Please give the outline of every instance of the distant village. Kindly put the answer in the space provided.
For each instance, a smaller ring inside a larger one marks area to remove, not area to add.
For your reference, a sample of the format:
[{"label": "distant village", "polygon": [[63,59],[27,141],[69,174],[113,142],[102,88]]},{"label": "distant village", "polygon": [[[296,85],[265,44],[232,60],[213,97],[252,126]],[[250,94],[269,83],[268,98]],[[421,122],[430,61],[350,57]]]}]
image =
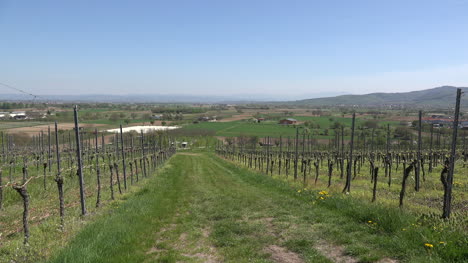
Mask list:
[{"label": "distant village", "polygon": [[[452,128],[453,126],[453,118],[454,117],[441,114],[433,114],[429,116],[431,117],[425,117],[421,119],[423,123],[432,125],[435,128]],[[462,129],[468,129],[468,120],[460,120],[459,123],[458,127]]]}]

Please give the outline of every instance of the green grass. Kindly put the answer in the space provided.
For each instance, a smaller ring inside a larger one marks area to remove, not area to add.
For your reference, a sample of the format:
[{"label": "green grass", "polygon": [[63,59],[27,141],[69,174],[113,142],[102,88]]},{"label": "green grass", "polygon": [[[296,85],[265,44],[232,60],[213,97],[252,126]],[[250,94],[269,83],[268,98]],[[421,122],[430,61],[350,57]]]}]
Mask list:
[{"label": "green grass", "polygon": [[[191,130],[204,130],[215,131],[217,136],[234,137],[243,135],[263,137],[271,136],[269,137],[279,138],[280,136],[287,137],[294,137],[296,133],[296,125],[279,125],[277,120],[266,121],[259,123],[254,123],[247,120],[240,120],[242,121],[224,122],[201,122],[197,124],[189,124],[184,126],[183,129],[190,131]],[[315,124],[319,125],[320,129],[312,129],[312,132],[318,133],[312,137],[316,139],[329,139],[334,138],[334,130],[331,128],[335,122],[339,122],[347,127],[351,127],[352,119],[350,118],[337,117],[333,116],[327,117],[299,116],[290,117],[302,121],[311,121]],[[386,121],[379,121],[379,125],[384,126],[388,124],[395,126],[399,124],[398,122]],[[363,125],[366,120],[357,118],[356,121],[356,127]],[[324,129],[328,129],[328,135],[323,135]],[[305,125],[300,125],[298,126],[302,127]]]},{"label": "green grass", "polygon": [[[53,257],[49,262],[205,262],[211,259],[226,262],[271,262],[271,255],[265,248],[275,245],[296,253],[306,262],[332,262],[316,250],[317,245],[342,246],[347,254],[362,262],[374,262],[384,258],[392,258],[407,262],[459,262],[467,259],[466,238],[462,233],[451,231],[434,231],[431,226],[410,213],[378,203],[372,204],[351,196],[339,195],[327,196],[322,200],[317,190],[295,190],[290,183],[272,178],[237,166],[208,153],[179,153],[170,160],[160,175],[151,179],[142,189],[83,229],[67,246]],[[424,246],[425,242],[434,243],[434,248],[427,250]],[[445,241],[447,245],[440,245],[438,241]]]},{"label": "green grass", "polygon": [[[285,137],[290,136],[291,138],[295,136],[296,132],[296,127],[293,125],[280,125],[275,121],[270,121],[259,123],[253,123],[245,121],[235,121],[233,122],[203,122],[196,124],[190,124],[183,127],[183,129],[188,130],[208,130],[216,132],[216,136],[233,137],[244,135],[245,136],[250,136],[267,137],[267,136],[279,138],[281,136]],[[332,135],[326,136],[316,135],[315,138],[321,139],[325,139],[332,138]],[[331,130],[329,134],[332,134]]]},{"label": "green grass", "polygon": [[10,129],[17,128],[25,127],[29,127],[47,124],[47,122],[29,121],[0,121],[0,130]]},{"label": "green grass", "polygon": [[[23,250],[22,216],[23,208],[21,197],[12,187],[5,187],[3,193],[3,207],[0,211],[0,262],[38,262],[47,258],[55,251],[66,244],[84,225],[92,221],[98,216],[107,211],[121,200],[126,198],[142,186],[146,180],[139,172],[139,182],[136,182],[136,176],[134,176],[135,182],[132,186],[129,171],[127,166],[128,192],[124,190],[122,195],[118,193],[117,184],[115,187],[117,202],[110,201],[109,170],[108,165],[101,166],[101,204],[102,208],[96,208],[96,187],[97,183],[96,172],[93,165],[88,158],[84,158],[84,175],[86,198],[86,205],[89,215],[84,218],[80,216],[79,185],[74,168],[69,169],[67,155],[62,154],[62,174],[64,178],[65,231],[61,232],[58,210],[58,201],[57,186],[54,179],[57,168],[53,163],[51,172],[47,172],[46,183],[47,190],[44,189],[42,173],[43,173],[42,165],[37,168],[31,164],[28,168],[28,176],[33,178],[27,186],[27,190],[30,197],[30,203],[29,222],[31,230],[30,245],[27,250]],[[12,169],[13,173],[11,182],[21,182],[22,174],[22,164],[17,163]],[[3,169],[3,184],[10,181],[9,167],[5,165]],[[124,176],[121,171],[120,177]]]}]

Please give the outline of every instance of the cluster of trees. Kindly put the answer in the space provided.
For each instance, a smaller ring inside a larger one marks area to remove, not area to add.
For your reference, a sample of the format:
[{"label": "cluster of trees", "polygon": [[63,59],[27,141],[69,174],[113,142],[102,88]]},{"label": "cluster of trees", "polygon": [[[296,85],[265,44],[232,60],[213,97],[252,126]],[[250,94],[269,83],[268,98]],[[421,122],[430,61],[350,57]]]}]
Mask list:
[{"label": "cluster of trees", "polygon": [[270,109],[270,106],[266,105],[256,104],[248,104],[244,105],[239,105],[234,108],[239,109],[252,109],[256,110],[254,109],[266,110]]},{"label": "cluster of trees", "polygon": [[161,117],[161,120],[183,120],[183,114],[181,113],[174,113],[176,114],[168,113],[163,113]]},{"label": "cluster of trees", "polygon": [[210,108],[202,107],[190,107],[179,105],[177,106],[158,106],[151,108],[151,112],[155,114],[157,113],[166,114],[174,114],[178,115],[185,114],[206,113],[209,109]]},{"label": "cluster of trees", "polygon": [[42,104],[35,104],[20,102],[0,102],[0,109],[5,110],[23,109],[26,108],[36,108],[45,109],[46,105],[41,103]]},{"label": "cluster of trees", "polygon": [[320,116],[324,115],[324,112],[322,110],[318,109],[313,109],[315,110],[308,110],[305,112],[310,112],[311,114],[316,116]]},{"label": "cluster of trees", "polygon": [[304,126],[310,129],[319,129],[321,128],[319,124],[315,122],[309,120],[304,122]]}]

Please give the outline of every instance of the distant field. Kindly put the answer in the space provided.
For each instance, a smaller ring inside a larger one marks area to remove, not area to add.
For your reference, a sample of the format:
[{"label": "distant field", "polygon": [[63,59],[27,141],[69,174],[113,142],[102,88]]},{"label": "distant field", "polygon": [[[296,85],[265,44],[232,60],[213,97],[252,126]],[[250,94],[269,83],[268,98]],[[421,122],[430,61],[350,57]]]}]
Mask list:
[{"label": "distant field", "polygon": [[45,124],[45,122],[29,121],[16,121],[12,122],[0,122],[0,130],[11,129],[16,128],[27,127],[31,127]]},{"label": "distant field", "polygon": [[[188,124],[182,128],[186,130],[206,130],[215,131],[217,136],[229,137],[233,137],[241,135],[264,137],[268,136],[277,138],[281,136],[285,137],[289,136],[293,137],[296,133],[296,125],[280,125],[275,121],[267,121],[260,123],[255,123],[244,120],[243,121],[223,122],[203,122],[196,124]],[[345,127],[351,127],[352,118],[334,117],[327,117],[297,116],[292,118],[302,121],[311,121],[316,124],[320,125],[320,129],[312,129],[315,133],[323,134],[325,129],[328,129],[328,135],[314,135],[314,138],[319,139],[329,139],[334,137],[334,130],[329,128],[336,122],[338,122],[345,125]],[[378,123],[385,126],[388,122],[392,125],[398,125],[398,122],[393,122],[383,121]],[[356,119],[356,126],[362,125],[366,120]],[[303,124],[298,126],[303,127]]]},{"label": "distant field", "polygon": [[[293,118],[300,121],[312,121],[319,124],[321,128],[328,128],[336,122],[343,124],[347,127],[351,127],[352,119],[352,118],[347,117],[325,116],[321,117],[309,116],[294,116],[290,118]],[[390,126],[395,126],[399,125],[399,121],[388,121],[376,120],[380,126],[385,126],[388,124],[392,125]],[[366,118],[361,118],[357,116],[356,117],[356,127],[362,125],[367,121],[371,120],[372,119]]]},{"label": "distant field", "polygon": [[[82,121],[81,123],[91,124],[95,124],[112,125],[118,125],[121,123],[122,125],[126,125],[126,122],[125,124],[124,120],[113,121],[108,119],[100,119],[96,120],[92,120]],[[147,122],[145,123],[150,123],[150,121],[149,120],[139,119],[128,119],[130,120],[129,124],[140,123]]]},{"label": "distant field", "polygon": [[274,137],[285,136],[294,136],[296,130],[294,126],[280,125],[275,122],[253,123],[248,122],[244,121],[237,121],[233,122],[205,122],[197,124],[191,124],[183,127],[187,130],[211,130],[216,131],[216,136],[232,137],[242,135],[247,135],[263,137],[270,136]]}]

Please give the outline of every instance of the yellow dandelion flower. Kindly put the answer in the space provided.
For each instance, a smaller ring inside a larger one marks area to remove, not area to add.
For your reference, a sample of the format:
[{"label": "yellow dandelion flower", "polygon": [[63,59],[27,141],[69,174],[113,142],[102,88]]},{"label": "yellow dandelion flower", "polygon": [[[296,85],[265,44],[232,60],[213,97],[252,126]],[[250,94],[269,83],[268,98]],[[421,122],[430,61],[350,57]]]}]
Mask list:
[{"label": "yellow dandelion flower", "polygon": [[370,221],[369,219],[368,223],[372,223],[371,219]]},{"label": "yellow dandelion flower", "polygon": [[440,241],[439,244],[447,244],[443,241]]},{"label": "yellow dandelion flower", "polygon": [[427,243],[425,243],[424,246],[428,248],[433,248],[433,244]]},{"label": "yellow dandelion flower", "polygon": [[324,200],[324,197],[322,196],[319,198],[322,200]]}]

